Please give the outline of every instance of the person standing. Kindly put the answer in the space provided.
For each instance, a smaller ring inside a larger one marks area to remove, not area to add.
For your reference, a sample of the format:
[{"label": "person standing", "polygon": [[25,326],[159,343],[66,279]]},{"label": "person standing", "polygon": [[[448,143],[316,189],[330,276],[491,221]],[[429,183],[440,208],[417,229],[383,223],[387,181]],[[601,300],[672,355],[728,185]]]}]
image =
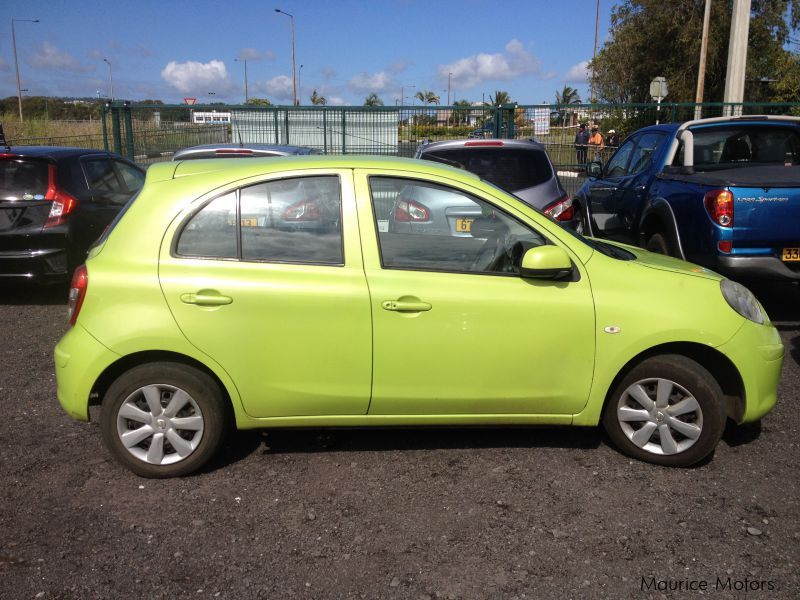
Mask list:
[{"label": "person standing", "polygon": [[615,148],[619,146],[619,140],[615,130],[614,129],[610,129],[606,138],[605,145],[612,148]]},{"label": "person standing", "polygon": [[589,139],[589,134],[586,128],[586,124],[582,123],[579,126],[574,139],[574,144],[576,151],[576,156],[578,165],[581,169],[585,169],[586,166],[587,150]]},{"label": "person standing", "polygon": [[598,125],[594,125],[591,129],[591,134],[588,140],[588,146],[593,150],[592,155],[592,161],[601,160],[602,156],[601,152],[605,147],[603,138],[599,131]]}]

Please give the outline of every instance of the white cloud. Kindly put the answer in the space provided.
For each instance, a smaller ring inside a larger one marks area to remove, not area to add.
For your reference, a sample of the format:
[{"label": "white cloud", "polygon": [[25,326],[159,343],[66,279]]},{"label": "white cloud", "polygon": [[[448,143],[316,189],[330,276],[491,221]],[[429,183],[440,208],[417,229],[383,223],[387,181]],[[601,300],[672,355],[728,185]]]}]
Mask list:
[{"label": "white cloud", "polygon": [[353,76],[348,83],[350,89],[356,93],[367,93],[383,91],[391,85],[393,80],[392,76],[384,71],[373,73],[374,74],[363,73]]},{"label": "white cloud", "polygon": [[272,50],[263,51],[259,51],[253,48],[244,48],[239,52],[238,59],[243,60],[252,61],[267,60],[271,61],[275,59],[275,56]]},{"label": "white cloud", "polygon": [[350,104],[344,100],[346,99],[339,96],[326,96],[327,104],[333,106],[345,106]]},{"label": "white cloud", "polygon": [[27,61],[30,66],[37,68],[58,70],[76,72],[90,72],[95,70],[95,66],[86,66],[80,63],[76,58],[69,54],[61,51],[56,47],[48,42],[42,42],[35,54],[29,57]]},{"label": "white cloud", "polygon": [[291,104],[293,97],[293,79],[289,76],[283,75],[279,75],[259,85],[259,89],[263,89],[272,101],[285,101]]},{"label": "white cloud", "polygon": [[589,80],[588,65],[588,61],[582,61],[570,67],[565,76],[565,81],[568,83],[586,84]]},{"label": "white cloud", "polygon": [[540,65],[538,59],[528,52],[518,40],[512,39],[505,47],[505,52],[491,54],[483,53],[460,59],[450,64],[442,65],[437,68],[439,80],[446,82],[448,78],[448,73],[452,73],[451,80],[452,85],[459,89],[467,89],[488,81],[508,81],[523,76],[535,74],[540,72]]},{"label": "white cloud", "polygon": [[181,93],[197,93],[203,95],[210,91],[217,93],[226,91],[231,85],[224,62],[217,60],[212,60],[206,64],[194,61],[188,61],[180,64],[174,61],[169,62],[161,72],[162,77],[166,83]]}]

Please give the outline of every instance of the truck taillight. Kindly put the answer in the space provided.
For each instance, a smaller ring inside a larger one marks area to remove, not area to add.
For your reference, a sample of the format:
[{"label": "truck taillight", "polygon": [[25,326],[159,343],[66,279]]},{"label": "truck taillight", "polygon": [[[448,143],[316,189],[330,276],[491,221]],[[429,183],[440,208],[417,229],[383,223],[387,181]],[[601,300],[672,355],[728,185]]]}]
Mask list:
[{"label": "truck taillight", "polygon": [[321,217],[320,210],[316,200],[301,200],[290,205],[283,213],[283,220],[290,221],[310,221],[319,220]]},{"label": "truck taillight", "polygon": [[714,222],[719,225],[725,227],[732,227],[734,223],[734,200],[732,192],[728,190],[713,190],[706,193],[704,199],[706,209]]},{"label": "truck taillight", "polygon": [[565,195],[560,198],[543,209],[544,213],[557,221],[571,221],[574,217],[574,212],[573,201],[569,195]]},{"label": "truck taillight", "polygon": [[48,166],[48,187],[45,196],[45,200],[50,200],[52,203],[47,219],[44,224],[43,228],[49,228],[57,226],[65,222],[67,218],[78,206],[78,200],[71,195],[58,187],[56,180],[56,166],[52,164]]},{"label": "truck taillight", "polygon": [[402,222],[426,222],[430,220],[430,213],[427,207],[413,200],[400,198],[395,203],[393,214],[395,221]]},{"label": "truck taillight", "polygon": [[75,325],[84,300],[88,285],[88,273],[85,265],[81,264],[74,272],[70,288],[68,302],[68,320],[70,326]]}]

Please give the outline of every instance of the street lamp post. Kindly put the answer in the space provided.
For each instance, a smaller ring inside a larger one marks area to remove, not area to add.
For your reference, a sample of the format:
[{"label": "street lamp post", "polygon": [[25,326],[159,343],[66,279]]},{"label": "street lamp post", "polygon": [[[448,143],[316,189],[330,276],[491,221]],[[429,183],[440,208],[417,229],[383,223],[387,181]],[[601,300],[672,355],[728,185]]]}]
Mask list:
[{"label": "street lamp post", "polygon": [[298,72],[298,92],[299,104],[303,103],[302,102],[302,84],[301,86],[302,78],[302,70],[304,66],[302,63],[299,67]]},{"label": "street lamp post", "polygon": [[248,102],[248,87],[247,64],[247,59],[242,59],[234,58],[234,62],[243,62],[244,66],[244,72],[245,94],[245,104],[249,103]]},{"label": "street lamp post", "polygon": [[109,75],[110,95],[110,99],[112,103],[114,99],[113,83],[112,70],[112,66],[110,62],[107,58],[102,59],[108,66]]},{"label": "street lamp post", "polygon": [[294,16],[280,9],[276,8],[275,11],[276,12],[290,17],[291,27],[292,60],[292,71],[293,93],[293,106],[297,106],[297,92],[296,81],[295,72],[296,74],[295,65],[295,52],[294,29]]},{"label": "street lamp post", "polygon": [[12,34],[12,41],[15,64],[17,89],[18,93],[18,101],[20,121],[21,123],[23,120],[23,114],[21,88],[19,70],[16,45],[15,30],[15,22],[27,22],[38,23],[39,19],[17,19],[11,18]]}]

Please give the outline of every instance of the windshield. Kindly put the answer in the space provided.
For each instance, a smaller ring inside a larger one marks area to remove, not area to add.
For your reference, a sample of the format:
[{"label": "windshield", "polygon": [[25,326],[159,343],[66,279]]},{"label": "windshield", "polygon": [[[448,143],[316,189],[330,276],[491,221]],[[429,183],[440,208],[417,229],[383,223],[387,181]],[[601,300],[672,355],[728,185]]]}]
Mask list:
[{"label": "windshield", "polygon": [[553,170],[544,150],[525,148],[502,147],[439,149],[422,153],[420,158],[461,166],[465,169],[477,174],[482,178],[495,184],[505,190],[513,192],[532,187],[546,182],[553,178]]},{"label": "windshield", "polygon": [[[694,144],[694,163],[695,171],[706,171],[772,164],[800,165],[800,133],[797,127],[776,125],[734,125],[707,127],[692,129]],[[683,165],[683,143],[672,164],[678,166]]]}]

